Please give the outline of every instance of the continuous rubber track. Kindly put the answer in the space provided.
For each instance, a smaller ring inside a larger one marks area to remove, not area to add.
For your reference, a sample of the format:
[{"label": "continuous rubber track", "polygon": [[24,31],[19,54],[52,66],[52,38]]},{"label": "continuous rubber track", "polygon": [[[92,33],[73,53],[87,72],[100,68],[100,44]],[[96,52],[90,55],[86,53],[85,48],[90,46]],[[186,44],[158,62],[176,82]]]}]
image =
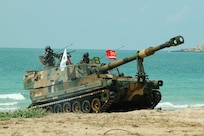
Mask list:
[{"label": "continuous rubber track", "polygon": [[107,98],[104,100],[102,100],[102,94],[104,94],[104,90],[103,89],[101,90],[96,90],[92,92],[81,95],[76,96],[60,100],[55,101],[53,102],[49,102],[44,104],[40,104],[30,105],[29,108],[43,108],[53,113],[64,112],[79,112],[92,113],[105,112],[111,105],[114,101],[114,93],[109,91],[108,89],[105,89],[105,93]]},{"label": "continuous rubber track", "polygon": [[[115,98],[114,92],[111,91],[107,89],[102,89],[98,90],[95,90],[91,92],[85,94],[67,98],[65,99],[59,100],[52,102],[48,102],[44,104],[42,104],[30,105],[29,108],[43,108],[53,113],[64,112],[76,112],[93,113],[110,112],[112,108],[111,107],[114,102]],[[154,109],[156,105],[160,102],[161,98],[161,94],[159,91],[155,90],[151,93],[153,93],[153,99],[151,103],[151,104],[141,106],[141,107],[134,106],[135,104],[133,103],[132,102],[128,109],[128,104],[123,104],[118,107],[115,109],[112,110],[115,111],[129,111],[139,109]],[[102,95],[105,94],[105,99],[102,98]]]},{"label": "continuous rubber track", "polygon": [[153,93],[153,99],[152,103],[151,108],[154,109],[156,105],[160,102],[161,98],[162,97],[160,92],[156,90],[155,90],[151,93]]}]

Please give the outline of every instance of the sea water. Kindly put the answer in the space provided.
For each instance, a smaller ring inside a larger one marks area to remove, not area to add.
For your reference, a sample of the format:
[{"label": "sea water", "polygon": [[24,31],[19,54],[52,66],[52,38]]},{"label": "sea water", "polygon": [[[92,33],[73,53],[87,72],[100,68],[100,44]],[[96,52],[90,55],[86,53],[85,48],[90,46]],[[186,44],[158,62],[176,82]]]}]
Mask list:
[{"label": "sea water", "polygon": [[[193,108],[204,108],[204,53],[192,52],[176,52],[160,51],[155,53],[155,54],[144,59],[144,65],[145,71],[149,79],[154,80],[163,80],[164,83],[162,87],[160,87],[160,91],[162,94],[162,99],[157,106],[158,108],[167,109],[175,109],[192,107]],[[0,111],[11,111],[17,109],[23,109],[28,107],[31,102],[29,95],[29,90],[24,90],[23,85],[23,76],[27,70],[38,70],[43,68],[43,65],[39,62],[39,57],[44,51],[44,49],[37,49],[15,48],[0,48]],[[71,60],[74,64],[78,63],[82,57],[84,52],[89,52],[90,58],[97,56],[101,58],[101,62],[108,63],[113,61],[108,60],[105,54],[105,50],[74,50],[68,49],[68,51],[72,51],[71,56]],[[129,63],[121,66],[118,69],[126,75],[135,76],[137,72],[136,60]],[[117,50],[117,60],[127,57],[136,53],[138,51],[126,50]],[[59,53],[63,52],[63,49],[54,49],[55,52]]]}]

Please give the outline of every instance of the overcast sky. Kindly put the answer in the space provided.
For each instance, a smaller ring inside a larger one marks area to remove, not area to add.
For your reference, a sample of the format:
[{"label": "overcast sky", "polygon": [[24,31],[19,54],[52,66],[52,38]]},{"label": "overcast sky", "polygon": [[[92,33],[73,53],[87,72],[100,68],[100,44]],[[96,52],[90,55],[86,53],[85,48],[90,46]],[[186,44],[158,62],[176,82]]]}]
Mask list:
[{"label": "overcast sky", "polygon": [[177,48],[184,48],[196,46],[204,43],[204,0],[198,0],[195,1],[191,0],[121,0],[44,0],[1,0],[0,5],[0,47],[25,48],[44,48],[47,44],[54,48],[63,48],[72,44],[70,48],[81,49],[116,49],[125,46],[121,49],[136,50],[143,49],[143,48],[160,44],[177,35],[182,35],[185,40],[185,44]]}]

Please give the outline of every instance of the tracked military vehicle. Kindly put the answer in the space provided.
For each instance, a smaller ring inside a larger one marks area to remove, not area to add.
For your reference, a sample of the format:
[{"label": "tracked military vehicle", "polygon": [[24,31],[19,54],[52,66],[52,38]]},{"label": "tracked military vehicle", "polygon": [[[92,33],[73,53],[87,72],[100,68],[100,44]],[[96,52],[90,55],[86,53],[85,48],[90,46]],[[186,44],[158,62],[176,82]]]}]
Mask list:
[{"label": "tracked military vehicle", "polygon": [[[160,102],[161,98],[161,94],[159,89],[163,84],[163,80],[152,80],[148,79],[144,71],[143,62],[144,58],[153,54],[157,51],[167,47],[180,45],[185,42],[182,36],[178,36],[171,39],[163,44],[154,47],[150,47],[140,51],[133,55],[123,59],[114,61],[108,64],[100,63],[100,59],[97,57],[90,59],[89,63],[75,64],[70,64],[66,65],[63,71],[60,69],[59,65],[47,67],[41,70],[35,70],[27,71],[23,78],[25,90],[30,90],[30,97],[32,102],[28,108],[35,108],[40,107],[54,113],[63,112],[80,112],[89,113],[94,112],[96,113],[101,112],[124,111],[128,111],[138,109],[154,109],[156,105]],[[137,65],[137,73],[135,77],[127,76],[118,71],[118,74],[113,74],[109,71],[116,68],[131,61],[136,61]]]}]

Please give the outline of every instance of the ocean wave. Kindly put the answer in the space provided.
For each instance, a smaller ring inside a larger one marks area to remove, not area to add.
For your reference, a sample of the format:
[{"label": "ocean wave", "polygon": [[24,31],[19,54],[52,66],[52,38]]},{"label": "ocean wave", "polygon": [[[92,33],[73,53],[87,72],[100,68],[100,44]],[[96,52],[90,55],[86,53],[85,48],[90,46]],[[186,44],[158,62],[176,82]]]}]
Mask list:
[{"label": "ocean wave", "polygon": [[19,100],[25,100],[25,97],[20,93],[14,93],[10,94],[0,94],[0,99],[6,99]]},{"label": "ocean wave", "polygon": [[20,108],[18,107],[13,107],[1,108],[0,106],[0,112],[13,111],[17,110],[18,109]]},{"label": "ocean wave", "polygon": [[19,103],[17,102],[8,102],[6,103],[0,103],[0,106],[8,106],[17,105]]},{"label": "ocean wave", "polygon": [[204,104],[174,104],[170,102],[161,102],[163,103],[159,103],[156,107],[156,108],[169,109],[175,109],[190,108],[204,108]]}]

